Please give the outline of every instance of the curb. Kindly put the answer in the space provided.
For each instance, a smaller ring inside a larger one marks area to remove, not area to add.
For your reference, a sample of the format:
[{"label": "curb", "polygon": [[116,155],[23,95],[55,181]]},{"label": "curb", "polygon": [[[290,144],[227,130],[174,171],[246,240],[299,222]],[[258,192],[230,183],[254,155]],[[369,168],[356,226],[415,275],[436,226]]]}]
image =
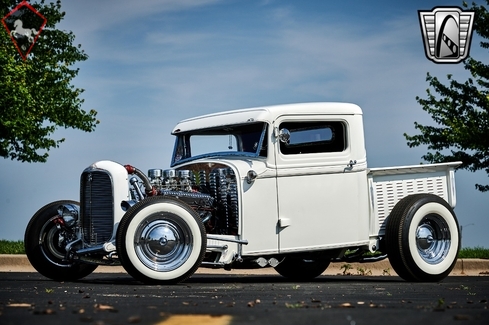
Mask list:
[{"label": "curb", "polygon": [[[386,260],[370,263],[359,263],[333,262],[323,274],[326,275],[355,275],[390,276],[397,275],[392,268],[387,258]],[[454,268],[449,276],[485,276],[489,275],[489,259],[458,259]],[[37,272],[32,266],[28,260],[26,255],[0,254],[0,272]],[[228,271],[221,269],[217,269],[201,268],[197,270],[196,274],[241,274],[250,275],[277,274],[275,270],[270,267],[255,269],[235,269]],[[126,273],[122,266],[99,266],[95,272],[98,273]]]}]

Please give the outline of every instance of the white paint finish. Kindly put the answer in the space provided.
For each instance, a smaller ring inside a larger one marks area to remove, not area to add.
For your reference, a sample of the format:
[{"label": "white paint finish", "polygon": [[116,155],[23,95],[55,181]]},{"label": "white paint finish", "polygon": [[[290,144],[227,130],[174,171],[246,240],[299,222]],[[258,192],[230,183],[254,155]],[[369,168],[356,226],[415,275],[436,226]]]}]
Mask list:
[{"label": "white paint finish", "polygon": [[[292,114],[285,112],[278,117],[274,124],[274,129],[278,130],[283,122],[308,122],[312,121],[337,122],[342,122],[345,127],[346,149],[341,152],[331,152],[285,155],[281,153],[277,142],[275,142],[275,148],[279,210],[279,220],[286,219],[289,226],[280,229],[280,252],[288,252],[304,250],[314,250],[353,245],[362,245],[368,243],[369,217],[366,169],[366,155],[363,134],[363,125],[361,112],[352,111],[351,114]],[[350,161],[356,161],[355,165],[349,167]]]},{"label": "white paint finish", "polygon": [[118,225],[125,213],[121,206],[120,202],[129,200],[129,192],[128,175],[127,171],[124,166],[116,162],[105,160],[96,162],[91,165],[92,168],[97,168],[102,170],[106,170],[111,176],[113,184],[113,191],[114,213],[114,227],[111,241],[115,242]]},{"label": "white paint finish", "polygon": [[362,111],[358,105],[346,103],[322,103],[304,103],[280,105],[245,109],[229,111],[205,115],[192,118],[181,121],[174,127],[172,134],[198,129],[202,129],[224,125],[241,124],[253,121],[262,121],[271,123],[281,115],[286,114],[291,115],[295,115],[334,114],[348,115],[355,114],[361,115]]},{"label": "white paint finish", "polygon": [[369,227],[366,175],[365,171],[351,173],[313,174],[289,177],[278,177],[279,218],[290,219],[290,226],[280,229],[280,252],[307,250],[314,250],[352,245],[352,246],[365,244],[369,239],[368,233]]},{"label": "white paint finish", "polygon": [[454,168],[460,163],[446,163],[442,164],[438,164],[379,168],[371,169],[368,174],[371,205],[371,209],[373,214],[370,235],[381,235],[385,234],[385,222],[390,213],[399,200],[409,195],[421,193],[427,193],[434,194],[441,197],[454,207],[456,202],[455,189]]},{"label": "white paint finish", "polygon": [[450,168],[448,172],[448,179],[447,177],[448,185],[448,201],[452,208],[455,208],[457,203],[456,196],[455,177],[455,170],[454,168]]},{"label": "white paint finish", "polygon": [[278,217],[276,181],[275,178],[258,178],[251,184],[247,184],[246,180],[241,182],[243,190],[240,203],[241,210],[242,239],[248,240],[248,245],[242,245],[242,254],[247,255],[270,254],[278,252],[278,238],[277,229]]},{"label": "white paint finish", "polygon": [[431,172],[452,170],[461,164],[461,162],[447,162],[449,163],[426,164],[388,167],[374,168],[369,169],[369,175],[375,176],[394,175],[411,174]]},{"label": "white paint finish", "polygon": [[[239,194],[238,201],[240,219],[239,224],[239,239],[248,240],[248,245],[242,245],[240,254],[244,255],[253,255],[272,254],[278,252],[278,240],[277,227],[278,217],[276,181],[276,170],[269,167],[264,160],[252,160],[235,157],[226,157],[226,159],[204,159],[185,164],[179,167],[179,169],[192,168],[192,164],[198,163],[213,164],[223,164],[233,169],[237,179],[237,189]],[[249,185],[246,179],[246,175],[249,170],[254,170],[257,174],[257,178]]]}]

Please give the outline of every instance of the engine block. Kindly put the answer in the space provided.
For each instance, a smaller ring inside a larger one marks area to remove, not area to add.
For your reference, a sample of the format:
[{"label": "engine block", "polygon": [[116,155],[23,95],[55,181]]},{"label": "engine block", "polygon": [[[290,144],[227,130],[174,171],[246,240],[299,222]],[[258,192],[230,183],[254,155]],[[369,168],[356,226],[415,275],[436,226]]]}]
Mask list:
[{"label": "engine block", "polygon": [[157,190],[159,195],[174,197],[179,199],[191,206],[193,210],[199,214],[206,228],[207,233],[212,234],[237,235],[239,230],[239,211],[237,187],[235,173],[231,168],[221,166],[208,170],[201,168],[197,165],[195,169],[169,169],[165,170],[157,169],[149,169],[148,176],[152,184]]}]

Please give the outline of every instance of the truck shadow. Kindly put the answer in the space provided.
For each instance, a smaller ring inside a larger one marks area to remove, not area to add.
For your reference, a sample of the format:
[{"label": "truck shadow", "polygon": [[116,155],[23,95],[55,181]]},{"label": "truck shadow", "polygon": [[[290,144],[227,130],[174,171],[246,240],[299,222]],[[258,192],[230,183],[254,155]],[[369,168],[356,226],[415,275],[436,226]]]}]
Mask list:
[{"label": "truck shadow", "polygon": [[224,275],[202,274],[196,274],[182,283],[174,285],[146,284],[137,280],[126,274],[108,274],[96,273],[77,281],[78,282],[88,284],[106,284],[139,286],[143,285],[176,286],[199,284],[230,284],[234,283],[245,284],[259,284],[263,283],[270,284],[276,283],[278,284],[287,283],[298,284],[302,283],[306,284],[332,283],[400,283],[406,282],[397,276],[346,276],[340,275],[336,276],[332,275],[324,276],[320,276],[312,280],[306,281],[298,281],[285,278],[279,275],[252,275],[234,274]]}]

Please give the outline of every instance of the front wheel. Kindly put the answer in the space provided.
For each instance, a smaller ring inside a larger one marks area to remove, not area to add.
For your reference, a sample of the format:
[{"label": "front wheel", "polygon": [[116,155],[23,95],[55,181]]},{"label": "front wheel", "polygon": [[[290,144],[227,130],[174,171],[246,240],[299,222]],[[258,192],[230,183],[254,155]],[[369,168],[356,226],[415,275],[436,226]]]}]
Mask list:
[{"label": "front wheel", "polygon": [[292,256],[286,256],[281,263],[278,264],[274,269],[281,275],[292,280],[301,281],[306,281],[311,280],[319,276],[326,270],[330,263],[330,259],[328,258],[310,259]]},{"label": "front wheel", "polygon": [[24,242],[26,254],[33,267],[41,274],[54,280],[63,281],[73,281],[84,277],[92,273],[97,267],[97,265],[85,264],[66,260],[65,241],[66,237],[56,225],[55,220],[59,217],[57,212],[60,205],[69,204],[79,206],[79,203],[74,201],[57,201],[46,205],[36,212],[29,222],[25,233]]},{"label": "front wheel", "polygon": [[127,212],[121,221],[117,231],[117,249],[122,265],[130,275],[139,280],[146,283],[172,284],[184,281],[194,273],[200,265],[204,257],[207,242],[203,224],[199,216],[186,204],[173,198],[165,198],[156,196],[140,201]]},{"label": "front wheel", "polygon": [[438,196],[430,194],[417,194],[406,197],[397,203],[387,220],[386,229],[386,246],[388,257],[393,268],[399,276],[408,281],[438,282],[444,279],[451,271],[455,265],[460,246],[460,238],[458,222],[452,209],[446,201]]}]

